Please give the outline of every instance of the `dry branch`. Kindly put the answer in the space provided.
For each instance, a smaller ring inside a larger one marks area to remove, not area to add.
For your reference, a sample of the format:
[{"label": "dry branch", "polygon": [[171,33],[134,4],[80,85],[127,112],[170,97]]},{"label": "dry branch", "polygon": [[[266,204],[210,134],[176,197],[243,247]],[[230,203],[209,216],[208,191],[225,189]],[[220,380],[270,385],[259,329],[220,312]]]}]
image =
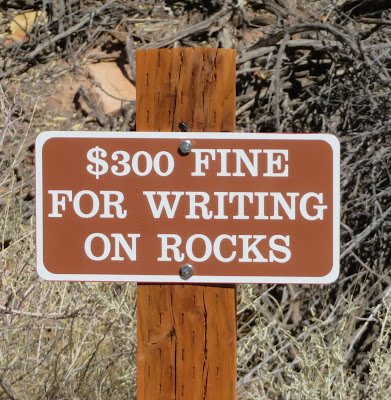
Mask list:
[{"label": "dry branch", "polygon": [[224,7],[219,11],[209,18],[205,20],[182,29],[171,35],[158,41],[142,46],[140,49],[144,49],[161,48],[169,46],[173,43],[177,41],[185,38],[191,35],[195,35],[208,29],[221,18],[222,18],[231,11],[231,7]]},{"label": "dry branch", "polygon": [[[208,46],[216,48],[224,43],[237,48],[237,130],[253,132],[327,132],[337,135],[342,146],[341,179],[341,274],[336,283],[327,287],[268,285],[240,286],[238,290],[238,328],[239,400],[294,398],[306,400],[317,398],[391,398],[389,366],[391,334],[390,285],[391,123],[391,60],[391,11],[388,2],[383,10],[380,1],[346,1],[344,12],[324,0],[313,2],[278,0],[164,2],[146,1],[63,1],[59,2],[46,1],[48,11],[53,4],[53,17],[46,27],[37,27],[31,40],[11,45],[1,45],[0,133],[0,339],[1,396],[9,399],[25,392],[35,399],[45,394],[48,398],[135,398],[135,291],[133,285],[42,283],[35,273],[33,231],[34,195],[34,139],[39,131],[48,129],[125,130],[134,129],[135,104],[126,103],[117,116],[107,116],[81,88],[80,100],[89,107],[87,115],[73,109],[68,115],[61,108],[52,109],[45,93],[61,79],[77,76],[89,62],[119,61],[134,64],[135,49],[180,46]],[[8,1],[0,5],[9,21],[32,1]],[[98,56],[85,53],[88,49],[100,50]],[[369,7],[373,7],[374,15],[362,14]],[[34,8],[42,10],[43,4],[35,2]],[[2,32],[9,34],[6,20]]]}]

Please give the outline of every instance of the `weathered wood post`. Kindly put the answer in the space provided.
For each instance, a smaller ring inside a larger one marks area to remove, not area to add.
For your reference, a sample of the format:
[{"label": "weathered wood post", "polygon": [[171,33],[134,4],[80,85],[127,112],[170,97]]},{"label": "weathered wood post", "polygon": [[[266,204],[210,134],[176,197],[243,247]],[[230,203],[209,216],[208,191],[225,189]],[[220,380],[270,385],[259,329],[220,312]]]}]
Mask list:
[{"label": "weathered wood post", "polygon": [[[177,399],[232,400],[236,398],[236,285],[152,284],[138,284],[137,317],[137,380],[138,400]],[[170,49],[140,50],[136,52],[137,117],[136,121],[137,131],[180,131],[179,123],[184,122],[193,131],[226,132],[235,131],[235,64],[236,54],[235,50],[205,48],[178,48]]]}]

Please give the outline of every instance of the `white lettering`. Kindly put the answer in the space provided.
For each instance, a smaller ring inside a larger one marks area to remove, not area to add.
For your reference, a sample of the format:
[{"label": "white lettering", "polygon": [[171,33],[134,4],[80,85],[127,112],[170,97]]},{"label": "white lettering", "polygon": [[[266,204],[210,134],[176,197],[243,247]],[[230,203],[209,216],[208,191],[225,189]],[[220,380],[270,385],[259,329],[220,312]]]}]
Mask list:
[{"label": "white lettering", "polygon": [[124,260],[124,257],[120,256],[120,250],[121,246],[126,253],[130,261],[135,261],[137,258],[137,254],[136,239],[140,237],[140,234],[127,234],[127,238],[131,238],[131,248],[122,234],[114,233],[110,236],[114,238],[114,249],[115,247],[114,256],[110,260],[116,261],[120,261]]},{"label": "white lettering", "polygon": [[[99,199],[97,195],[93,192],[89,190],[85,190],[78,192],[75,196],[73,202],[73,207],[75,212],[79,217],[84,218],[90,218],[94,216],[98,213],[99,209]],[[85,214],[82,210],[81,212],[80,203],[82,196],[88,196],[91,198],[92,202],[92,208],[90,212]]]},{"label": "white lettering", "polygon": [[[208,236],[201,234],[196,234],[192,235],[183,241],[179,235],[175,234],[160,234],[156,235],[161,239],[161,255],[157,261],[171,261],[182,262],[187,258],[193,262],[205,262],[213,256],[217,261],[225,263],[231,262],[237,259],[240,263],[249,262],[259,263],[268,262],[286,263],[291,259],[290,240],[290,236],[276,235],[269,237],[265,235],[234,235],[222,234],[211,240]],[[264,257],[262,253],[269,257]],[[222,243],[225,241],[230,243]],[[184,248],[184,252],[180,251]]]},{"label": "white lettering", "polygon": [[[111,248],[110,242],[109,238],[105,235],[101,233],[93,233],[87,237],[84,247],[86,255],[92,260],[97,261],[101,261],[107,258],[109,255]],[[100,238],[103,242],[103,251],[101,255],[99,256],[94,255],[91,248],[92,246],[92,241],[97,238]]]},{"label": "white lettering", "polygon": [[236,155],[236,172],[232,174],[234,175],[232,176],[246,176],[244,175],[246,174],[241,171],[241,162],[243,162],[252,176],[258,176],[258,155],[263,152],[261,151],[263,150],[254,149],[250,149],[249,152],[253,155],[253,159],[252,163],[244,150],[240,149],[234,149],[232,150]]},{"label": "white lettering", "polygon": [[[323,194],[321,193],[317,193],[310,192],[308,193],[304,194],[300,201],[300,211],[303,217],[308,220],[316,220],[318,219],[323,220],[323,218],[324,210],[327,209],[327,206],[322,204],[323,202]],[[320,205],[314,205],[313,207],[317,212],[316,214],[312,216],[308,214],[307,209],[307,205],[308,201],[311,197],[315,198],[319,201]]]},{"label": "white lettering", "polygon": [[[145,176],[149,174],[151,172],[153,164],[151,155],[147,152],[143,151],[139,151],[134,154],[132,161],[132,168],[135,173],[139,176]],[[144,155],[146,164],[145,171],[141,172],[139,168],[139,158]]]},{"label": "white lettering", "polygon": [[[210,240],[207,236],[200,234],[197,234],[193,235],[187,240],[186,245],[186,252],[188,256],[192,261],[199,262],[203,262],[207,260],[211,256],[212,252],[212,245]],[[194,255],[193,248],[193,244],[196,239],[201,239],[204,243],[205,248],[205,252],[203,256],[202,257],[198,257]]]},{"label": "white lettering", "polygon": [[[193,176],[205,176],[205,174],[202,170],[202,166],[204,166],[206,170],[207,169],[209,168],[209,156],[207,155],[210,155],[212,160],[215,160],[215,156],[216,152],[214,149],[193,149],[192,151],[195,155],[195,171],[190,174]],[[202,158],[202,154],[206,154],[204,158]]]},{"label": "white lettering", "polygon": [[[117,163],[123,167],[122,171],[118,172],[119,169],[117,165],[111,166],[111,170],[114,175],[121,176],[126,176],[131,171],[130,166],[128,163],[129,159],[130,161],[130,157],[129,153],[120,150],[113,153],[111,159],[119,162]],[[119,160],[119,156],[122,156],[122,160]]]},{"label": "white lettering", "polygon": [[218,214],[216,215],[214,215],[214,219],[228,219],[228,215],[227,217],[224,213],[224,208],[225,210],[224,204],[225,200],[224,199],[228,194],[228,192],[214,192],[214,195],[217,196],[218,200],[218,204],[217,208],[218,210]]},{"label": "white lettering", "polygon": [[[62,217],[62,214],[59,213],[59,206],[61,206],[61,210],[65,212],[66,204],[66,196],[68,199],[68,201],[72,201],[72,191],[70,190],[49,190],[48,193],[52,195],[52,213],[47,216],[52,217]],[[62,196],[60,200],[59,198],[60,194]]]},{"label": "white lettering", "polygon": [[[168,218],[170,219],[174,218],[179,201],[184,192],[180,192],[158,191],[159,192],[151,191],[143,191],[143,194],[147,197],[149,204],[151,210],[154,218],[160,218],[163,210],[163,208]],[[168,199],[168,195],[172,195],[175,196],[174,203],[173,201],[172,207]],[[160,201],[158,207],[157,207],[155,202],[154,195],[160,196]]]},{"label": "white lettering", "polygon": [[[169,152],[163,151],[157,153],[155,157],[154,156],[153,165],[154,169],[158,175],[163,176],[167,176],[171,174],[174,169],[174,158]],[[161,171],[160,161],[163,155],[167,158],[167,163],[168,163],[166,172]]]},{"label": "white lettering", "polygon": [[[189,219],[199,219],[200,217],[196,213],[196,207],[200,208],[201,210],[202,218],[205,219],[211,219],[213,214],[212,211],[208,211],[206,204],[208,204],[210,199],[209,195],[205,192],[185,192],[187,193],[185,194],[189,196],[189,214],[184,218]],[[201,197],[202,197],[202,199],[198,201],[196,201],[196,196]]]},{"label": "white lettering", "polygon": [[[263,176],[270,177],[288,177],[288,150],[276,150],[266,149],[262,151],[267,154],[267,172],[263,174]],[[282,162],[285,161],[284,168]],[[274,159],[274,154],[276,156]]]},{"label": "white lettering", "polygon": [[[111,249],[111,245],[110,240],[107,236],[102,233],[93,233],[87,237],[84,245],[84,249],[86,254],[91,260],[96,261],[100,261],[104,260],[109,256]],[[136,240],[141,234],[127,234],[127,238],[131,238],[131,248],[129,245],[123,235],[118,233],[114,233],[110,235],[114,240],[114,255],[110,260],[117,261],[121,261],[125,259],[120,254],[121,246],[131,261],[136,261],[137,257]],[[96,239],[101,239],[103,246],[103,251],[101,255],[93,254],[92,249],[92,242]]]},{"label": "white lettering", "polygon": [[258,215],[253,218],[255,219],[266,220],[270,217],[267,217],[265,214],[265,197],[269,195],[269,193],[267,192],[256,192],[255,191],[254,196],[258,197]]},{"label": "white lettering", "polygon": [[229,240],[235,247],[236,243],[236,235],[231,235],[233,236],[227,235],[221,235],[216,238],[216,239],[213,245],[213,251],[216,258],[218,260],[222,262],[229,262],[233,261],[236,256],[236,251],[232,251],[231,256],[229,257],[223,257],[221,253],[221,242],[224,240]]},{"label": "white lettering", "polygon": [[249,202],[249,203],[253,203],[253,193],[251,192],[230,192],[229,195],[229,202],[232,203],[234,198],[237,197],[238,201],[238,205],[237,209],[238,213],[236,216],[233,216],[233,219],[249,219],[249,216],[244,215],[244,199],[246,196]]},{"label": "white lettering", "polygon": [[[269,261],[272,262],[284,263],[290,260],[291,256],[291,252],[289,248],[284,246],[282,246],[276,243],[277,239],[283,241],[286,246],[290,246],[290,236],[275,235],[273,236],[272,236],[269,242],[269,245],[271,249],[269,252]],[[286,256],[283,258],[277,258],[273,251],[277,251],[282,253]]]},{"label": "white lettering", "polygon": [[220,154],[221,158],[220,162],[221,170],[218,174],[217,172],[217,176],[231,176],[231,172],[230,174],[227,170],[227,154],[231,152],[231,150],[229,149],[219,149],[215,150]]},{"label": "white lettering", "polygon": [[[242,239],[243,243],[243,254],[242,258],[239,259],[239,262],[267,262],[268,260],[262,256],[257,247],[256,247],[262,240],[266,238],[266,235],[239,235],[239,238]],[[254,259],[250,258],[249,255],[251,251],[257,257]],[[254,242],[250,244],[250,239],[255,239],[255,241]]]},{"label": "white lettering", "polygon": [[[173,252],[174,260],[178,262],[180,262],[184,260],[184,254],[180,252],[178,248],[182,242],[182,240],[180,236],[175,234],[160,234],[156,235],[161,239],[161,247],[162,253],[161,257],[158,258],[158,261],[172,261],[172,258],[168,256],[168,250],[171,250]],[[168,244],[168,239],[173,239],[175,243]]]},{"label": "white lettering", "polygon": [[[114,218],[114,214],[110,214],[110,207],[114,207],[115,209],[115,216],[119,218],[119,219],[123,219],[127,216],[127,211],[122,209],[121,205],[120,205],[123,201],[124,200],[124,196],[122,192],[118,191],[100,191],[100,194],[102,194],[104,198],[104,213],[99,217],[102,218]],[[117,197],[117,199],[115,200],[109,200],[112,195]]]},{"label": "white lettering", "polygon": [[296,204],[295,200],[298,195],[299,197],[299,193],[287,193],[286,195],[290,197],[290,204],[289,206],[287,202],[281,193],[275,192],[271,192],[270,194],[274,199],[274,215],[270,217],[270,219],[275,220],[282,220],[283,218],[279,213],[279,205],[281,205],[289,219],[294,220],[295,218],[296,208],[295,204]]},{"label": "white lettering", "polygon": [[[182,192],[172,191],[144,191],[143,194],[147,197],[152,214],[156,219],[164,217],[164,213],[170,219],[175,218],[180,201],[187,202],[181,206],[188,209],[185,219],[202,219],[207,220],[211,219],[222,220],[230,219],[237,220],[246,220],[250,219],[259,220],[282,220],[286,219],[295,220],[301,216],[308,220],[324,220],[324,210],[328,208],[323,203],[323,194],[310,192],[303,195],[297,192],[290,192],[286,193],[276,192],[213,192],[212,198],[207,192],[195,191]],[[118,191],[118,199],[114,201],[108,194],[104,195],[104,213],[101,218],[110,218],[109,208],[114,206],[116,210],[115,216],[122,219],[127,213],[119,206],[124,197]],[[56,198],[54,203],[59,205],[53,206],[54,213],[58,211],[60,206],[65,207],[65,199]],[[93,196],[94,210],[84,215],[85,219],[96,212],[97,198]],[[79,205],[75,204],[76,213],[80,214]],[[117,194],[117,192],[106,192],[112,194]],[[255,205],[252,206],[255,198]]]}]

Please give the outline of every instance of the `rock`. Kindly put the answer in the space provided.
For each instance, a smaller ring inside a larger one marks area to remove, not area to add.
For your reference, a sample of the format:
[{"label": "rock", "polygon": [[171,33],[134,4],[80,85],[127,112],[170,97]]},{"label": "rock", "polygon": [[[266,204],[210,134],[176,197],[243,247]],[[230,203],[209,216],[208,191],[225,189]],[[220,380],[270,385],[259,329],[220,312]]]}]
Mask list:
[{"label": "rock", "polygon": [[106,114],[114,114],[118,112],[123,104],[127,102],[134,101],[136,98],[136,88],[131,82],[129,78],[131,74],[128,64],[120,67],[116,62],[99,62],[99,63],[88,65],[89,76],[92,81],[92,86],[90,90],[91,95],[94,99],[102,108]]}]

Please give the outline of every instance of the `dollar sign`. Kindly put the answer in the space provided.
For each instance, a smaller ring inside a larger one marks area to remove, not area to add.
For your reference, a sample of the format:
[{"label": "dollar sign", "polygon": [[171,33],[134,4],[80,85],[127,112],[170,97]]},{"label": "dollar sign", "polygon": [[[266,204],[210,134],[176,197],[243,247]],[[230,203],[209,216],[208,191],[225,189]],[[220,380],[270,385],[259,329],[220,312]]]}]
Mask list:
[{"label": "dollar sign", "polygon": [[99,179],[99,176],[105,174],[108,170],[108,163],[104,160],[99,157],[105,158],[107,156],[107,152],[103,149],[97,146],[94,148],[90,149],[87,153],[87,159],[93,163],[94,164],[88,164],[87,167],[87,171],[92,174],[96,176],[96,179]]}]

